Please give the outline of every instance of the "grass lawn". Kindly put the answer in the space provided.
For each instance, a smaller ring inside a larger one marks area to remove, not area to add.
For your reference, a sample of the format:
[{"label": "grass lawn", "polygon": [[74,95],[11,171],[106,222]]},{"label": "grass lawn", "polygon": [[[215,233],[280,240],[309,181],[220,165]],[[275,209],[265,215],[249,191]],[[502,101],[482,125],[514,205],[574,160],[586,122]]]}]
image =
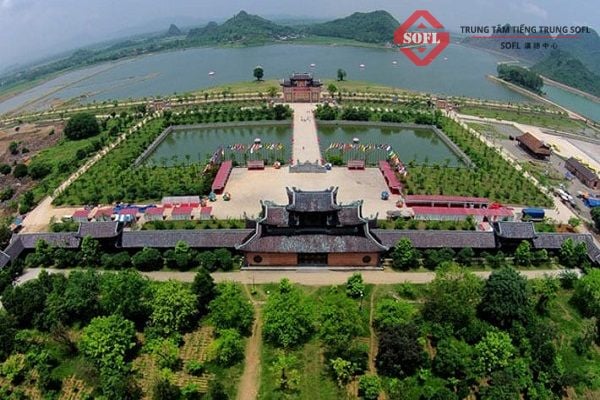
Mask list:
[{"label": "grass lawn", "polygon": [[564,115],[560,114],[537,112],[508,110],[473,106],[464,106],[460,108],[460,113],[495,119],[512,121],[520,123],[574,132],[580,132],[585,128],[585,124],[580,121],[571,119]]},{"label": "grass lawn", "polygon": [[299,399],[312,400],[317,399],[326,400],[328,399],[335,400],[346,397],[344,391],[339,389],[334,382],[327,374],[325,370],[324,359],[322,352],[322,348],[317,340],[313,340],[301,347],[290,352],[296,359],[295,369],[298,371],[299,379],[298,387],[296,391],[290,394],[283,393],[277,389],[278,377],[273,374],[272,366],[276,359],[278,350],[267,343],[263,343],[261,358],[261,378],[259,394],[259,398],[264,399]]}]

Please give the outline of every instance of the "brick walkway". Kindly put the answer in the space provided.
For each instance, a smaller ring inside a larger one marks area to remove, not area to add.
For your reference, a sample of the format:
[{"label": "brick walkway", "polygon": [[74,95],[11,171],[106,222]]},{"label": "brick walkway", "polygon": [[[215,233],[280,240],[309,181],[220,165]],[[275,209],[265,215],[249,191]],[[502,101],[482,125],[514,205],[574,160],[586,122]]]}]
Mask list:
[{"label": "brick walkway", "polygon": [[294,111],[293,124],[293,152],[292,154],[293,164],[302,163],[308,161],[314,163],[316,160],[321,165],[321,154],[319,144],[316,124],[313,113],[316,105],[308,103],[291,103],[290,106]]}]

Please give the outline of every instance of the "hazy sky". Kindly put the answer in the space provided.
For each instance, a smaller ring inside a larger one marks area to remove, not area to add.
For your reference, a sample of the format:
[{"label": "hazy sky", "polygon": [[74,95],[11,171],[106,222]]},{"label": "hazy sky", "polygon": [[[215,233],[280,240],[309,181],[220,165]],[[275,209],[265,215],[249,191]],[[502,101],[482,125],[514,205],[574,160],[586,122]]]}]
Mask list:
[{"label": "hazy sky", "polygon": [[597,30],[600,22],[600,8],[597,0],[464,0],[301,0],[255,0],[251,1],[233,0],[216,1],[196,0],[0,0],[0,69],[84,45],[129,34],[150,31],[153,26],[157,29],[167,29],[170,22],[182,24],[200,23],[214,19],[219,20],[229,17],[243,9],[251,13],[266,16],[280,15],[323,18],[344,16],[355,11],[387,10],[401,22],[416,9],[428,9],[448,29],[457,29],[459,25],[485,25],[502,23],[521,24],[567,25],[582,24],[592,26]]}]

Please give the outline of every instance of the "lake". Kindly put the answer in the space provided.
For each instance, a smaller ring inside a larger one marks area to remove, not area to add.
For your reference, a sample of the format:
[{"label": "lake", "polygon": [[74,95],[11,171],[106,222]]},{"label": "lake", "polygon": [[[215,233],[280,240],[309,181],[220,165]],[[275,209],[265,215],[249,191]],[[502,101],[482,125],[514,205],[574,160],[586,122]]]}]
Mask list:
[{"label": "lake", "polygon": [[[338,126],[332,125],[318,125],[318,132],[322,155],[324,156],[328,148],[333,144],[335,145],[330,154],[340,155],[339,144],[352,144],[354,138],[360,139],[359,145],[352,149],[347,149],[342,152],[349,154],[344,159],[364,159],[365,152],[360,148],[364,146],[369,147],[368,152],[367,163],[374,164],[379,159],[384,158],[392,149],[404,164],[413,161],[417,164],[431,165],[436,164],[443,165],[447,162],[452,167],[465,166],[462,161],[431,128],[422,128],[388,127],[342,125]],[[371,145],[390,145],[391,149],[381,148],[370,149]]]},{"label": "lake", "polygon": [[[206,162],[218,148],[225,148],[225,159],[235,159],[239,164],[243,164],[247,159],[268,159],[270,164],[277,159],[287,162],[291,159],[291,149],[292,127],[288,125],[282,125],[266,126],[246,126],[224,127],[189,129],[179,129],[167,135],[164,139],[145,161],[145,165],[170,166],[184,164],[188,162]],[[261,138],[262,149],[255,148],[250,153],[250,149],[256,138]],[[268,146],[280,144],[283,146]],[[273,147],[271,150],[266,147]]]},{"label": "lake", "polygon": [[[252,69],[257,65],[263,66],[266,79],[280,79],[294,72],[312,71],[317,78],[334,80],[338,67],[347,70],[347,79],[364,81],[422,92],[515,102],[531,101],[526,97],[487,79],[486,75],[495,75],[497,62],[507,60],[500,56],[477,49],[454,44],[449,45],[439,57],[426,67],[416,67],[399,50],[359,47],[278,44],[274,45],[242,48],[199,48],[160,53],[120,61],[69,72],[41,85],[24,92],[0,104],[0,114],[25,104],[31,110],[48,107],[52,100],[77,98],[82,102],[86,102],[146,97],[187,92],[229,83],[252,80]],[[584,109],[600,108],[597,104],[583,98],[579,101],[571,101],[569,97],[561,95],[562,89],[554,88],[551,95],[552,100],[585,114]]]}]

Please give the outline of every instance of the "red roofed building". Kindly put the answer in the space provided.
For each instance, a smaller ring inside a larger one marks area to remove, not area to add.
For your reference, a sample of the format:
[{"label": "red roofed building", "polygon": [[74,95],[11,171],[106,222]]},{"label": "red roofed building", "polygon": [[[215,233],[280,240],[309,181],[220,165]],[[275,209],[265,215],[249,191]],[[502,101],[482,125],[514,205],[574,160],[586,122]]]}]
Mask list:
[{"label": "red roofed building", "polygon": [[80,223],[84,222],[88,222],[89,211],[87,210],[78,210],[74,212],[72,216],[73,221]]},{"label": "red roofed building", "polygon": [[193,207],[188,206],[185,206],[181,207],[177,207],[173,208],[172,214],[172,219],[175,220],[188,220],[192,219],[192,213],[194,209]]},{"label": "red roofed building", "polygon": [[97,221],[110,221],[112,220],[112,216],[114,213],[112,208],[104,208],[102,209],[98,209],[94,215],[94,219]]},{"label": "red roofed building", "polygon": [[160,207],[155,207],[146,209],[144,214],[144,218],[146,221],[150,221],[163,220],[164,213],[164,209]]},{"label": "red roofed building", "polygon": [[418,220],[451,220],[456,221],[465,220],[471,215],[477,222],[513,221],[514,217],[513,211],[505,207],[493,208],[438,207],[424,206],[416,206],[412,208],[414,214],[414,218]]},{"label": "red roofed building", "polygon": [[483,208],[487,208],[490,202],[487,198],[456,196],[436,195],[408,195],[404,197],[406,206],[411,207],[421,206],[432,207],[450,207]]},{"label": "red roofed building", "polygon": [[210,220],[212,215],[212,207],[202,207],[201,210],[200,215],[200,219],[203,220]]}]

